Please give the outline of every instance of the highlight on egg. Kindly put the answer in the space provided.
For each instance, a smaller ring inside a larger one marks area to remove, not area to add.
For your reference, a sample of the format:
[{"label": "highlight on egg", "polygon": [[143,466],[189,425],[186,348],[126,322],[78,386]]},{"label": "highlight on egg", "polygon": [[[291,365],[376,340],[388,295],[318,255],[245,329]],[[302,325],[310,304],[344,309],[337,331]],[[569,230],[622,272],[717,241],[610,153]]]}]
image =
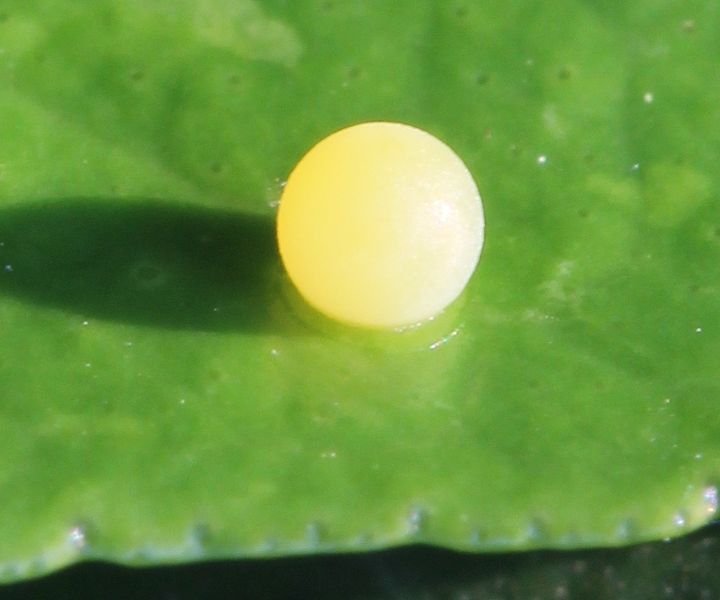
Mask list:
[{"label": "highlight on egg", "polygon": [[401,123],[371,122],[347,127],[328,136],[310,149],[291,172],[281,197],[277,218],[277,237],[281,259],[292,282],[306,301],[321,313],[346,324],[374,328],[399,328],[417,324],[436,316],[460,295],[475,270],[484,242],[484,217],[480,194],[466,165],[446,144],[423,130]]}]

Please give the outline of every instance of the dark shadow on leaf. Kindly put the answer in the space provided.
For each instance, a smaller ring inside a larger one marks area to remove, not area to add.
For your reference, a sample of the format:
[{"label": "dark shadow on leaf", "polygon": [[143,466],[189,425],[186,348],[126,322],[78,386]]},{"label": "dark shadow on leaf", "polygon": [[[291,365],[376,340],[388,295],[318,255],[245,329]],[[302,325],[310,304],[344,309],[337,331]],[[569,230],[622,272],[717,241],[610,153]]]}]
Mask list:
[{"label": "dark shadow on leaf", "polygon": [[270,305],[278,296],[282,278],[271,219],[225,210],[212,209],[148,199],[71,198],[23,205],[0,210],[0,293],[73,312],[86,319],[93,318],[168,328],[217,331],[232,330],[263,332],[281,328],[271,316]]}]

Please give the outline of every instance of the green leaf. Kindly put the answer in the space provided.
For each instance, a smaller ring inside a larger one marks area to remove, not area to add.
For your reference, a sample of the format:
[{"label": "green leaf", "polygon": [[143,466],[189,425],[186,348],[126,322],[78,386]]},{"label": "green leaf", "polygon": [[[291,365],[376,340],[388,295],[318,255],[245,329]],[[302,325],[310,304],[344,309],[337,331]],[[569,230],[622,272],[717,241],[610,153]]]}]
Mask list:
[{"label": "green leaf", "polygon": [[[18,0],[6,1],[0,19],[0,383],[0,504],[0,580],[22,579],[86,557],[136,564],[380,548],[416,541],[475,551],[618,544],[679,534],[708,521],[717,509],[720,431],[717,409],[720,348],[718,155],[720,147],[716,59],[720,38],[716,3],[643,0],[626,6],[563,0],[551,5],[414,1],[349,3],[228,0],[81,3],[49,0],[41,8]],[[274,248],[273,218],[283,179],[306,149],[335,129],[364,120],[397,120],[431,131],[457,150],[478,180],[487,214],[486,249],[465,295],[434,323],[402,334],[359,332],[325,320],[303,304],[287,281]]]}]

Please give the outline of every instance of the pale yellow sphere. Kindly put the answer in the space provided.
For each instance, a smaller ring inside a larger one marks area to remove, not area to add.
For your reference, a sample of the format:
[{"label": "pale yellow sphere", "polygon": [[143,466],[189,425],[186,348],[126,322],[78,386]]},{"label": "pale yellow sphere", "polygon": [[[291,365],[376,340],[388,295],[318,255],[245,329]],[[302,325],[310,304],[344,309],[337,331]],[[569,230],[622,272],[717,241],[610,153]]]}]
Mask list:
[{"label": "pale yellow sphere", "polygon": [[418,323],[437,315],[460,295],[476,267],[483,244],[484,220],[480,196],[472,177],[463,162],[447,145],[425,131],[404,124],[379,122],[356,125],[334,133],[314,146],[294,168],[282,193],[277,220],[277,232],[280,255],[290,278],[307,302],[326,315],[349,324],[378,328],[395,328]]}]

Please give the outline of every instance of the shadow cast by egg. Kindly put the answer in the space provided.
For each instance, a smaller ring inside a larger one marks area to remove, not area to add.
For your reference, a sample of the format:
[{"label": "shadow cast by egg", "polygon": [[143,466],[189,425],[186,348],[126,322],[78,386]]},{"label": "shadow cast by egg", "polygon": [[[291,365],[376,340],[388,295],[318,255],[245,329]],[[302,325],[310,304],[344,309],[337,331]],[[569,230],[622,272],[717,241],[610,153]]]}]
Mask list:
[{"label": "shadow cast by egg", "polygon": [[153,199],[66,198],[0,208],[0,293],[76,313],[80,316],[141,325],[192,330],[266,332],[275,329],[271,306],[282,281],[282,270],[276,248],[273,219],[233,211],[206,208]]}]

